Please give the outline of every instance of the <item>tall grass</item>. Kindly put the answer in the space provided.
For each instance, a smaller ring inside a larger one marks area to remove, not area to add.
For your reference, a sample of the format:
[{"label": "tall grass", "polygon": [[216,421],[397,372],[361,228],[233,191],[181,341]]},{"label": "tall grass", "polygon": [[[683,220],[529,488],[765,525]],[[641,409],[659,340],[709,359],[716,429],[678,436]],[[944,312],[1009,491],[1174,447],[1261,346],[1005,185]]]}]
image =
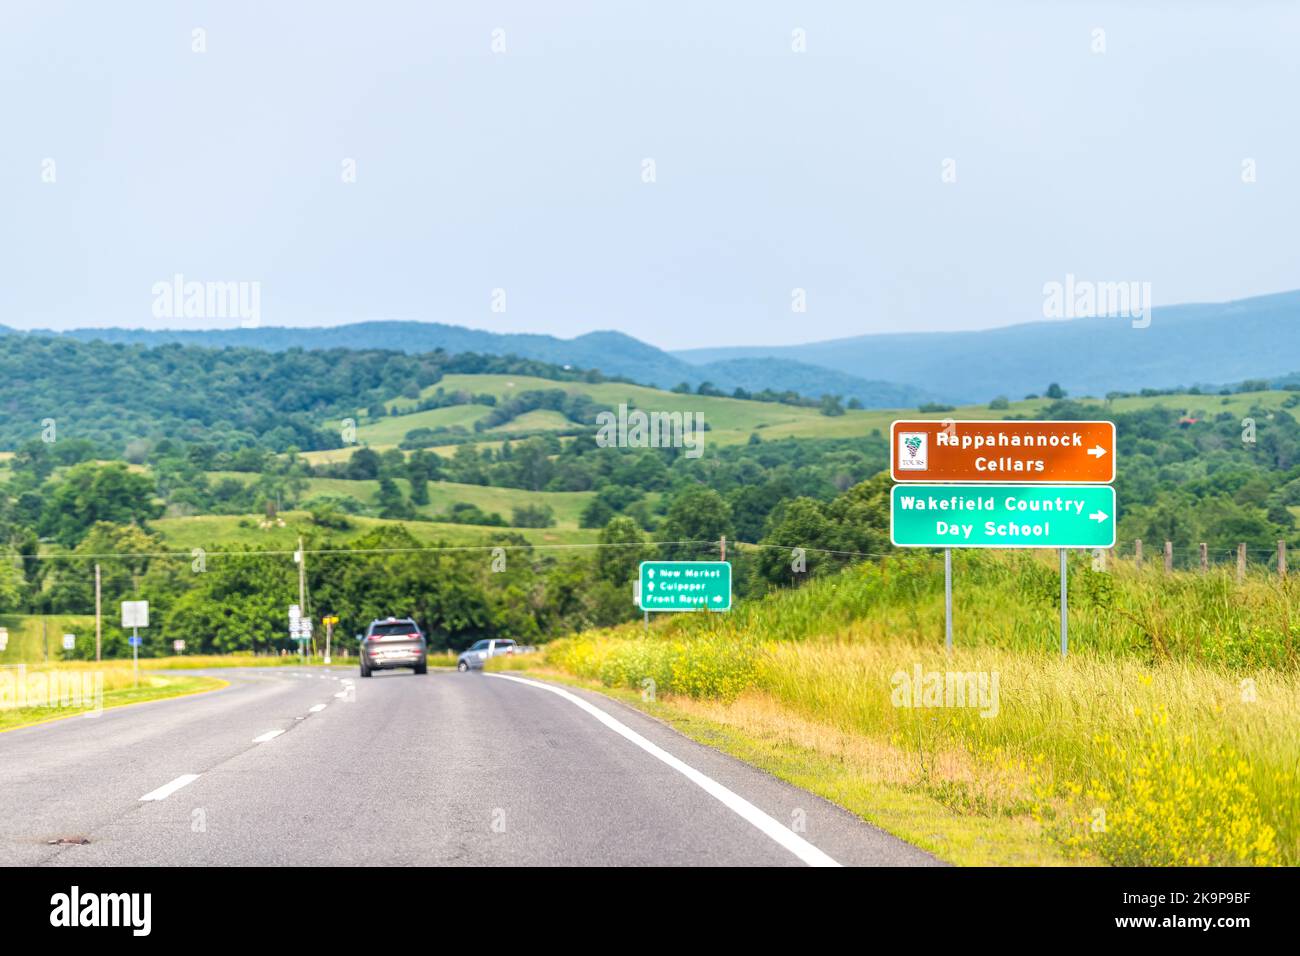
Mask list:
[{"label": "tall grass", "polygon": [[[1071,649],[1080,652],[1199,662],[1236,668],[1261,667],[1295,669],[1300,662],[1291,620],[1300,594],[1298,582],[1256,572],[1239,585],[1227,571],[1165,573],[1155,568],[1135,569],[1126,562],[1106,572],[1094,571],[1087,555],[1070,558],[1068,603]],[[942,640],[944,621],[942,560],[928,551],[899,554],[756,601],[742,602],[729,614],[677,614],[655,629],[673,637],[761,635],[763,640],[854,639],[902,639],[927,644]],[[1056,561],[1038,552],[966,552],[954,553],[954,628],[956,644],[1056,653],[1058,643],[1059,579]]]},{"label": "tall grass", "polygon": [[[906,780],[961,813],[1029,815],[1066,851],[1119,864],[1300,864],[1300,679],[1290,622],[1295,587],[1260,575],[1239,585],[1226,575],[1116,569],[1096,573],[1085,560],[1072,561],[1070,592],[1071,655],[1062,661],[1057,650],[1058,580],[1054,565],[1032,554],[970,553],[955,556],[956,651],[943,653],[942,563],[927,554],[902,555],[736,607],[730,614],[670,615],[646,636],[634,625],[554,643],[546,653],[547,664],[606,684],[722,702],[759,694],[798,717],[888,745]],[[999,675],[997,713],[981,717],[979,707],[902,707],[893,692],[898,673],[909,674],[921,671]]]}]

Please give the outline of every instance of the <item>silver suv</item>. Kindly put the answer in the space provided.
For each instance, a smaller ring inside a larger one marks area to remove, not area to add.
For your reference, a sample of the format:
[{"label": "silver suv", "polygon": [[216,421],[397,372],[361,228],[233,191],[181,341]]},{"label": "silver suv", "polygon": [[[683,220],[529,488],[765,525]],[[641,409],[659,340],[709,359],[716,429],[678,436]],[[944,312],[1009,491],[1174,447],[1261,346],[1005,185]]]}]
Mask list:
[{"label": "silver suv", "polygon": [[416,674],[427,674],[427,640],[414,620],[390,617],[386,619],[372,621],[362,639],[359,653],[361,678],[369,678],[374,670],[411,667]]},{"label": "silver suv", "polygon": [[516,641],[510,639],[493,639],[478,641],[459,655],[457,667],[458,671],[464,672],[473,669],[482,669],[485,661],[491,657],[506,654],[514,654],[517,649]]}]

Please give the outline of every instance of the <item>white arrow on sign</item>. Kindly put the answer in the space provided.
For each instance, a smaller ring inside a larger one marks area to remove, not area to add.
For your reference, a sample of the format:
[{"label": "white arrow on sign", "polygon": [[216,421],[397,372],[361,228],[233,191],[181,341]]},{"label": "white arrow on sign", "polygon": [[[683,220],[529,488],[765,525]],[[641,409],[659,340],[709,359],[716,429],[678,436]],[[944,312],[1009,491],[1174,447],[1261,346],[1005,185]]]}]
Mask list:
[{"label": "white arrow on sign", "polygon": [[1087,454],[1094,457],[1099,458],[1106,454],[1106,450],[1103,446],[1097,445],[1087,450]]},{"label": "white arrow on sign", "polygon": [[1089,515],[1090,519],[1098,522],[1102,522],[1108,519],[1109,516],[1104,512],[1099,510]]}]

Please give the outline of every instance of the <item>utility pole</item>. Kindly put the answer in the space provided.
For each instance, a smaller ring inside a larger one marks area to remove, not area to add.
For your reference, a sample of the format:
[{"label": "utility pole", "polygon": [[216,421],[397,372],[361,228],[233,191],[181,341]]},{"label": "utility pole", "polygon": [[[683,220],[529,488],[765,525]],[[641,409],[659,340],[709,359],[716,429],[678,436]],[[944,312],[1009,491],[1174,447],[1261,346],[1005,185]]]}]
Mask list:
[{"label": "utility pole", "polygon": [[101,572],[100,565],[96,562],[95,567],[95,618],[96,652],[95,658],[97,662],[101,662],[102,636],[102,609]]},{"label": "utility pole", "polygon": [[[305,604],[305,552],[301,535],[298,540],[298,549],[296,557],[298,565],[299,589],[299,606],[301,618],[306,621],[309,617]],[[300,641],[305,656],[307,645],[305,641]]]}]

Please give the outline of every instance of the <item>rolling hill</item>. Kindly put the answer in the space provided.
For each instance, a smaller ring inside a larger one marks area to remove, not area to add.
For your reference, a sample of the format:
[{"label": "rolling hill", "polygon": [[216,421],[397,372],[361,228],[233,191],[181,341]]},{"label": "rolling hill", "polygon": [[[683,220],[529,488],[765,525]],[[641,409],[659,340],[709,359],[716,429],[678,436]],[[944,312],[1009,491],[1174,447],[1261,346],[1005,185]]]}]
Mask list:
[{"label": "rolling hill", "polygon": [[[158,330],[112,328],[83,328],[60,333],[38,331],[27,334],[129,345],[181,344],[219,348],[236,347],[280,352],[295,348],[387,350],[416,353],[442,350],[451,354],[471,353],[505,355],[599,371],[605,374],[667,389],[687,381],[693,388],[705,382],[731,393],[734,389],[793,391],[812,398],[831,393],[860,400],[866,407],[910,406],[935,396],[930,390],[884,381],[868,381],[850,370],[833,370],[786,358],[745,359],[712,363],[688,362],[618,331],[597,331],[571,339],[535,334],[502,334],[437,323],[398,321],[382,321],[313,328],[264,327],[252,329]],[[16,333],[0,326],[0,332]]]}]

